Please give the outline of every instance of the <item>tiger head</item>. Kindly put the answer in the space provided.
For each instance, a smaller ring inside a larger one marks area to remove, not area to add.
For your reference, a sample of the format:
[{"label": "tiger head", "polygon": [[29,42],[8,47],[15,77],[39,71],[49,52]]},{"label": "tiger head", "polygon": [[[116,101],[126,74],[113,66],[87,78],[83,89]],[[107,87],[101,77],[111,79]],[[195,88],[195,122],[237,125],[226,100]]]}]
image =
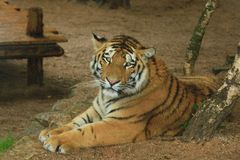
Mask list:
[{"label": "tiger head", "polygon": [[96,53],[93,57],[93,59],[90,64],[91,70],[93,74],[99,83],[103,91],[103,94],[114,98],[125,95],[129,95],[134,94],[142,90],[146,85],[149,79],[149,72],[148,63],[149,59],[155,55],[155,48],[146,48],[141,45],[137,40],[131,37],[123,35],[119,35],[114,37],[110,40],[108,40],[104,37],[98,36],[93,33],[93,40],[94,48]]}]

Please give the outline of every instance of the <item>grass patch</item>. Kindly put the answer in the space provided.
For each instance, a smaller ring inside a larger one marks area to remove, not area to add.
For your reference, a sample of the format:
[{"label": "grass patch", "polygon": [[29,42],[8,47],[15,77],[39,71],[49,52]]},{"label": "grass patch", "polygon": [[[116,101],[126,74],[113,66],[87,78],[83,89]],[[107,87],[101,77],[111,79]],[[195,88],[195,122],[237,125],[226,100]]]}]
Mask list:
[{"label": "grass patch", "polygon": [[15,141],[13,137],[10,135],[7,136],[3,138],[0,138],[0,154],[7,150],[8,149],[12,147]]}]

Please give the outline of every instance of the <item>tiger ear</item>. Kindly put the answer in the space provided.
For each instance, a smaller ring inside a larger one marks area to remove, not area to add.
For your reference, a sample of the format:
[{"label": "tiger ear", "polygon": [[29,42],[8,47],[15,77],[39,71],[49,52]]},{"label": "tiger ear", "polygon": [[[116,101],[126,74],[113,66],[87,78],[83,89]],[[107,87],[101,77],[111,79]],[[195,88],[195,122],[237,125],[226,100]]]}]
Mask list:
[{"label": "tiger ear", "polygon": [[93,33],[92,32],[93,38],[92,36],[93,46],[95,50],[98,50],[101,46],[102,48],[102,46],[106,41],[107,43],[107,39],[105,37],[97,35]]},{"label": "tiger ear", "polygon": [[146,48],[148,49],[143,49],[143,53],[146,58],[149,59],[147,58],[151,58],[155,55],[156,51],[155,48]]}]

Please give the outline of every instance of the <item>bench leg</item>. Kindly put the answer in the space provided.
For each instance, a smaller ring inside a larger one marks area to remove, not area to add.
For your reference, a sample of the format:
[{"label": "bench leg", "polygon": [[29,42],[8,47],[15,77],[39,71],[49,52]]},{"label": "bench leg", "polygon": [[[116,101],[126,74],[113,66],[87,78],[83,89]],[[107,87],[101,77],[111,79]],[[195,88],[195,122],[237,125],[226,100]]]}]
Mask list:
[{"label": "bench leg", "polygon": [[43,86],[43,58],[28,58],[27,71],[27,77],[28,77],[27,81],[28,85],[32,85],[37,84],[41,86],[42,84]]}]

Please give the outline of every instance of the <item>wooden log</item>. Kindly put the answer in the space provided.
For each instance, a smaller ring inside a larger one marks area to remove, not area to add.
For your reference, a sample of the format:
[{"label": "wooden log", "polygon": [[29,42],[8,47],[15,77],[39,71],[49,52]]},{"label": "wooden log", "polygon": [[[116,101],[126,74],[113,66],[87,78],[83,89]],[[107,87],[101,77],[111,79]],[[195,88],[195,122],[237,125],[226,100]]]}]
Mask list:
[{"label": "wooden log", "polygon": [[43,37],[43,25],[44,27],[43,20],[43,13],[42,9],[38,7],[33,7],[35,8],[31,8],[28,10],[28,14],[27,31],[26,30],[27,34],[28,35],[34,37]]},{"label": "wooden log", "polygon": [[35,85],[35,84],[39,85],[43,85],[43,57],[58,56],[60,56],[64,54],[64,50],[59,46],[56,44],[42,44],[40,45],[23,45],[11,46],[13,45],[7,46],[0,46],[0,59],[14,59],[19,58],[19,59],[23,58],[27,58],[28,59],[27,70],[27,81],[28,85]]},{"label": "wooden log", "polygon": [[[49,32],[44,34],[45,37],[39,38],[34,38],[26,36],[27,37],[20,37],[23,39],[16,39],[12,40],[13,37],[8,38],[9,37],[6,37],[6,41],[0,41],[0,46],[13,45],[30,45],[37,44],[35,45],[40,44],[46,44],[60,42],[67,42],[67,39],[63,36],[59,35],[55,35],[51,34],[52,32],[50,34],[49,31],[46,32]],[[14,36],[14,37],[19,38],[19,37],[15,35],[15,37],[12,32],[9,34]],[[1,35],[1,30],[0,33]]]},{"label": "wooden log", "polygon": [[28,85],[32,85],[37,84],[41,86],[42,84],[43,86],[43,58],[41,57],[39,58],[28,58],[27,71],[27,81]]},{"label": "wooden log", "polygon": [[46,57],[57,56],[61,56],[64,54],[64,50],[59,45],[52,43],[54,44],[48,44],[30,45],[12,45],[0,46],[0,59],[16,59],[40,57]]}]

